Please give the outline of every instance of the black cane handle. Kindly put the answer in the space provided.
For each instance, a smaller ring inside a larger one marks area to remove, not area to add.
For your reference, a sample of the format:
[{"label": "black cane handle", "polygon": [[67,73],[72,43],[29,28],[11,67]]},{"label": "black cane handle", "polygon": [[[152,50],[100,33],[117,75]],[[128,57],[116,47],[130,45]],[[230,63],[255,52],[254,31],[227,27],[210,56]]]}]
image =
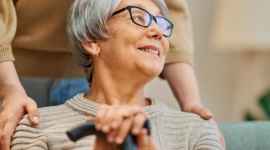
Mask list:
[{"label": "black cane handle", "polygon": [[[97,131],[95,128],[95,122],[89,122],[85,123],[76,127],[75,128],[68,131],[67,130],[67,134],[70,140],[72,140],[74,142],[85,136],[92,135],[105,136],[107,135],[100,131]],[[136,138],[129,133],[126,138],[122,146],[123,149],[126,150],[135,150],[137,149],[136,142]],[[144,129],[145,127],[148,131],[148,135],[150,135],[150,122],[151,121],[147,120],[144,125]]]}]

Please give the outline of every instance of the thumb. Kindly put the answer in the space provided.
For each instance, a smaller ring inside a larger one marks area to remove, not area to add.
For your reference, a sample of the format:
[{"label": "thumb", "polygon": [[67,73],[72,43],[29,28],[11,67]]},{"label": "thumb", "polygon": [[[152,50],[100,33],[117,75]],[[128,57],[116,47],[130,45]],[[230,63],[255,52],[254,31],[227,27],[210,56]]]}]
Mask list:
[{"label": "thumb", "polygon": [[202,107],[204,108],[201,108],[201,109],[198,114],[199,114],[200,117],[204,119],[209,120],[213,118],[213,113],[212,115],[211,111],[206,108]]},{"label": "thumb", "polygon": [[148,135],[148,130],[145,128],[143,128],[140,132],[136,139],[137,140],[137,144],[138,150],[157,150],[159,149],[157,145],[150,135]]},{"label": "thumb", "polygon": [[40,117],[37,105],[34,101],[31,101],[27,103],[26,102],[25,109],[27,111],[29,118],[30,121],[32,125],[36,125],[35,126],[39,124],[40,120]]},{"label": "thumb", "polygon": [[196,105],[192,107],[190,111],[186,111],[189,112],[194,113],[198,115],[203,119],[208,120],[213,118],[213,116],[211,112],[209,111],[211,110],[209,110],[205,107],[201,105]]},{"label": "thumb", "polygon": [[137,143],[138,149],[141,149],[146,147],[149,146],[150,140],[151,137],[147,134],[147,129],[143,128],[140,132],[138,136],[137,137]]}]

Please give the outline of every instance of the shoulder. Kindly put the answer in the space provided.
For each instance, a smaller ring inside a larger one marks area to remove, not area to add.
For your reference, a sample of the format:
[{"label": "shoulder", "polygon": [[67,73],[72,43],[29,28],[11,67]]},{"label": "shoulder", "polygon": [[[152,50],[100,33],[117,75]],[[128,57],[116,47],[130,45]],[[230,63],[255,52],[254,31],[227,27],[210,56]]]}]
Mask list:
[{"label": "shoulder", "polygon": [[184,112],[176,109],[171,108],[167,108],[163,115],[165,117],[169,120],[171,119],[174,120],[177,118],[181,119],[179,121],[181,120],[181,122],[185,122],[196,123],[200,122],[204,123],[206,121],[199,116],[197,114]]},{"label": "shoulder", "polygon": [[62,141],[63,139],[67,141],[65,132],[69,129],[82,123],[85,122],[85,115],[82,115],[79,111],[75,111],[71,108],[67,107],[69,106],[65,104],[57,106],[40,108],[39,110],[40,116],[40,122],[38,126],[34,126],[30,123],[28,115],[25,115],[21,120],[18,125],[12,138],[12,149],[28,149],[25,147],[36,147],[32,149],[34,149],[38,147],[37,149],[47,149],[48,143],[50,141],[60,137]]},{"label": "shoulder", "polygon": [[21,131],[22,127],[25,130],[31,131],[35,130],[35,132],[41,132],[46,129],[51,128],[65,124],[66,124],[69,122],[75,122],[79,121],[80,122],[85,120],[85,116],[79,113],[79,111],[75,111],[68,107],[68,105],[64,104],[63,105],[55,106],[40,108],[39,109],[40,118],[40,122],[38,126],[34,126],[30,123],[28,114],[24,116],[19,123],[19,124],[16,129],[16,131]]},{"label": "shoulder", "polygon": [[207,148],[212,149],[222,149],[221,143],[217,132],[214,126],[211,121],[202,119],[201,117],[195,114],[183,112],[175,109],[168,108],[164,113],[162,119],[164,122],[165,129],[172,134],[176,133],[175,137],[180,134],[182,135],[182,138],[186,138],[189,144],[189,147],[195,147],[199,149],[201,148],[203,149],[207,147]]},{"label": "shoulder", "polygon": [[201,117],[196,114],[192,113],[182,112],[181,110],[177,109],[170,108],[166,106],[163,102],[155,98],[150,98],[152,104],[151,106],[155,112],[157,112],[159,118],[162,119],[163,122],[174,124],[187,124],[191,125],[194,124],[198,125],[198,123],[202,124],[205,123],[205,120],[201,118]]},{"label": "shoulder", "polygon": [[195,133],[199,136],[203,130],[204,131],[210,129],[209,131],[215,131],[215,129],[211,121],[202,119],[199,115],[192,113],[182,112],[182,111],[170,108],[167,108],[167,109],[162,116],[162,118],[167,125],[170,126],[174,126],[180,128],[185,128],[190,130],[190,133],[194,134]]}]

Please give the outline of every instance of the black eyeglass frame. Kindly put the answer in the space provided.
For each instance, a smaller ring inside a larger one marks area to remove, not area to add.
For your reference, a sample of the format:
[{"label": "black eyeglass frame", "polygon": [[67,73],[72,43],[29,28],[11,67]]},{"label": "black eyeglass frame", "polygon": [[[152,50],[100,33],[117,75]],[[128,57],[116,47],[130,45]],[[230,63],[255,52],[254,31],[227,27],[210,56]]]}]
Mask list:
[{"label": "black eyeglass frame", "polygon": [[[172,22],[166,18],[158,16],[155,16],[151,14],[149,12],[142,8],[135,6],[129,6],[125,7],[119,10],[115,11],[112,15],[113,16],[118,14],[126,10],[128,10],[130,15],[130,17],[134,24],[144,27],[149,27],[151,24],[153,19],[158,25],[156,18],[160,18],[165,19],[168,23],[169,21],[170,26],[171,30],[170,28],[171,31],[169,35],[165,35],[163,32],[163,36],[168,37],[170,37],[172,33],[173,29],[174,26]],[[149,23],[147,24],[149,25],[143,25],[139,24],[133,20],[131,9],[133,8],[136,8],[146,12],[148,14],[150,14],[149,15],[151,19]]]}]

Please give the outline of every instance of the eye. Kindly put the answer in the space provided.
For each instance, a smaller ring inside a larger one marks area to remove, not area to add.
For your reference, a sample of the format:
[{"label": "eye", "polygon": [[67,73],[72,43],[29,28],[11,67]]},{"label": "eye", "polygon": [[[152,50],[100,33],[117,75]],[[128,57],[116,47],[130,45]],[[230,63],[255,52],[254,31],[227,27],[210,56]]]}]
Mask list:
[{"label": "eye", "polygon": [[145,19],[143,15],[137,15],[133,16],[133,19],[136,23],[144,25],[145,23]]}]

